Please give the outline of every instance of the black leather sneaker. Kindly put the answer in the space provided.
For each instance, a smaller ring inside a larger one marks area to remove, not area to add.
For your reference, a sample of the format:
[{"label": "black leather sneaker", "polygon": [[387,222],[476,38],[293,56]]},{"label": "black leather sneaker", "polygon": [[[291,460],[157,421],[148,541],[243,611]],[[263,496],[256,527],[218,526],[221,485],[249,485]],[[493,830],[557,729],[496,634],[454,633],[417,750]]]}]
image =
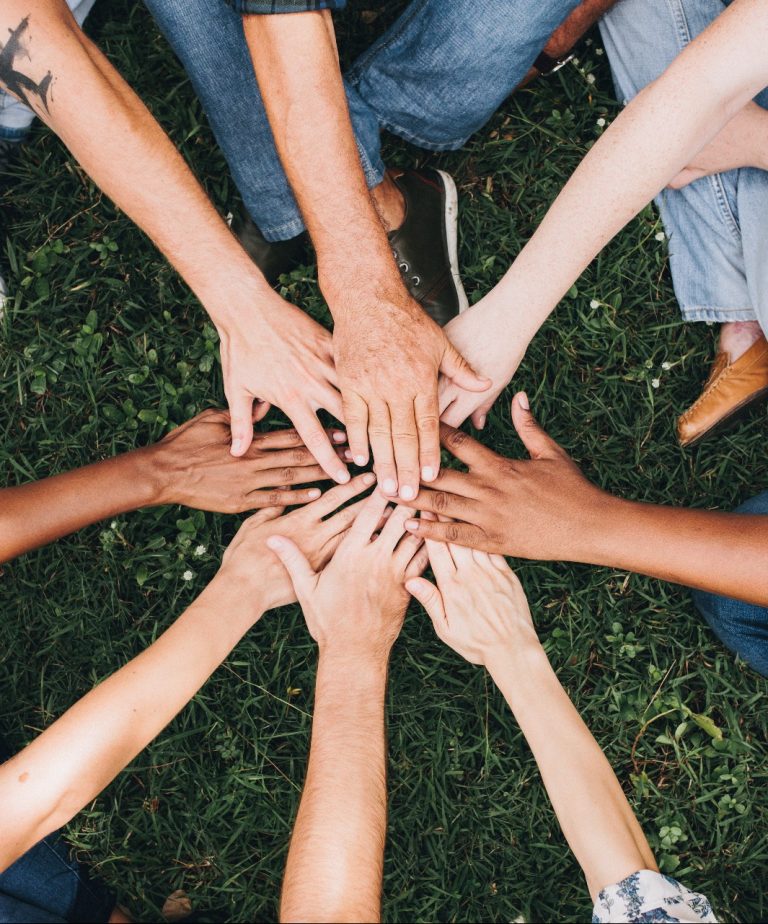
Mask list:
[{"label": "black leather sneaker", "polygon": [[468,302],[458,271],[457,225],[458,205],[456,188],[452,177],[445,172],[430,168],[390,173],[391,179],[403,195],[405,207],[405,218],[399,229],[389,233],[390,244],[404,280],[412,296],[439,325],[443,326],[467,307]]},{"label": "black leather sneaker", "polygon": [[266,240],[245,209],[241,208],[240,212],[232,219],[232,229],[253,261],[263,273],[270,286],[276,286],[281,275],[289,273],[298,266],[306,264],[309,258],[309,238],[306,232],[284,241],[271,242]]}]

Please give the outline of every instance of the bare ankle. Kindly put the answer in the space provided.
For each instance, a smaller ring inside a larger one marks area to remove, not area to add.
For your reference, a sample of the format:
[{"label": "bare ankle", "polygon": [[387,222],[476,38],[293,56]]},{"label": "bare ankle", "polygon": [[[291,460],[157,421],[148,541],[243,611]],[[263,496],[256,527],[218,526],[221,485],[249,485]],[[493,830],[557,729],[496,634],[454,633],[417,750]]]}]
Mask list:
[{"label": "bare ankle", "polygon": [[395,230],[401,226],[405,218],[405,202],[402,194],[387,170],[381,183],[371,189],[370,192],[380,218],[383,224],[388,232]]},{"label": "bare ankle", "polygon": [[762,329],[757,321],[741,321],[723,323],[720,330],[719,345],[719,351],[729,354],[729,362],[734,362],[739,358],[756,342],[763,337]]}]

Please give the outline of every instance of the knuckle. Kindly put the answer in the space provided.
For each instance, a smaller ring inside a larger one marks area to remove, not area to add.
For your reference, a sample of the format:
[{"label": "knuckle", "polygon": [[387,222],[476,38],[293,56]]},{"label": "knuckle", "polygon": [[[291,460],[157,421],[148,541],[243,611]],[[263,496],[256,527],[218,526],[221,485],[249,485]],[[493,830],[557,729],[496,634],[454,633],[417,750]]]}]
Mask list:
[{"label": "knuckle", "polygon": [[460,430],[454,430],[448,437],[446,441],[449,447],[460,447],[466,443],[469,438],[467,434]]},{"label": "knuckle", "polygon": [[282,483],[290,483],[295,480],[296,474],[295,468],[289,467],[285,467],[280,470],[280,478]]},{"label": "knuckle", "polygon": [[457,524],[450,524],[446,531],[446,537],[449,542],[458,542],[461,538],[462,532],[460,528]]},{"label": "knuckle", "polygon": [[422,434],[431,436],[436,435],[439,431],[440,422],[438,416],[431,414],[420,416],[417,421],[418,429]]},{"label": "knuckle", "polygon": [[448,495],[442,491],[435,491],[433,498],[435,511],[441,511],[446,509],[448,505]]},{"label": "knuckle", "polygon": [[307,462],[311,455],[305,447],[290,450],[290,455],[291,463],[297,466],[305,464]]}]

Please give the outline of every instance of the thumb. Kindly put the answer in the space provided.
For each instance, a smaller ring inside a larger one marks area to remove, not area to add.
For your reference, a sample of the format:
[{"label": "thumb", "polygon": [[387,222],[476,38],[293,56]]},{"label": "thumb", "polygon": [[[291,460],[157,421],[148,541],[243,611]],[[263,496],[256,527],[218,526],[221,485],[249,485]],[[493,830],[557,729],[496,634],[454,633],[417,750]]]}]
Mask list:
[{"label": "thumb", "polygon": [[272,535],[266,541],[266,545],[277,555],[290,577],[298,596],[301,596],[309,590],[312,580],[316,575],[305,555],[293,541],[280,535]]},{"label": "thumb", "polygon": [[444,624],[446,619],[444,607],[441,595],[437,587],[426,579],[419,577],[407,580],[405,584],[406,589],[423,607],[430,617],[438,632],[440,624]]},{"label": "thumb", "polygon": [[230,425],[232,441],[230,451],[233,456],[239,457],[244,455],[250,446],[253,439],[253,397],[242,389],[236,396],[228,400],[230,415]]},{"label": "thumb", "polygon": [[457,386],[473,392],[484,392],[492,385],[492,380],[486,377],[478,375],[470,365],[451,343],[446,340],[446,347],[439,370],[454,382]]},{"label": "thumb", "polygon": [[559,445],[541,428],[534,418],[531,412],[528,398],[525,392],[519,392],[513,399],[511,407],[511,418],[517,433],[532,459],[549,458],[560,455],[564,452]]}]

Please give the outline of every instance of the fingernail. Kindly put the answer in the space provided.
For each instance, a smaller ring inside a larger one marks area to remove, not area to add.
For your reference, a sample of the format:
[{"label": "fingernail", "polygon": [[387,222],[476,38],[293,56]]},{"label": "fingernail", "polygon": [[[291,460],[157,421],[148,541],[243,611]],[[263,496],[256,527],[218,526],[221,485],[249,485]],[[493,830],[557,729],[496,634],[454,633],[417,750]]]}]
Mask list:
[{"label": "fingernail", "polygon": [[382,488],[385,494],[393,495],[397,493],[397,485],[395,481],[391,479],[386,479],[383,483]]},{"label": "fingernail", "polygon": [[351,451],[347,448],[344,452],[344,458],[348,461],[353,461],[353,457]]},{"label": "fingernail", "polygon": [[358,466],[362,466],[366,464],[367,460],[364,455],[358,455],[354,457],[355,464]]},{"label": "fingernail", "polygon": [[334,431],[332,435],[333,440],[338,443],[343,443],[346,439],[346,433],[339,431]]},{"label": "fingernail", "polygon": [[237,439],[233,440],[231,447],[231,453],[234,454],[238,453],[242,447],[242,439]]},{"label": "fingernail", "polygon": [[422,468],[422,479],[425,481],[431,481],[434,477],[434,469],[430,466],[426,466]]},{"label": "fingernail", "polygon": [[284,543],[282,537],[278,536],[271,536],[267,538],[266,543],[269,548],[273,550],[278,550],[284,547]]},{"label": "fingernail", "polygon": [[412,500],[415,496],[416,492],[414,490],[411,486],[403,486],[400,491],[400,497],[404,500]]},{"label": "fingernail", "polygon": [[521,392],[518,397],[518,401],[521,407],[525,410],[530,410],[530,406],[528,397],[525,392]]},{"label": "fingernail", "polygon": [[313,488],[308,491],[308,497],[312,499],[316,499],[320,497],[321,492],[318,488]]},{"label": "fingernail", "polygon": [[377,477],[371,472],[370,472],[363,475],[363,484],[370,485],[374,483]]},{"label": "fingernail", "polygon": [[418,519],[412,519],[405,522],[405,528],[410,531],[416,531],[418,528]]},{"label": "fingernail", "polygon": [[336,472],[335,480],[340,484],[344,484],[350,481],[350,473],[345,469],[341,469]]},{"label": "fingernail", "polygon": [[479,429],[484,429],[486,422],[487,419],[485,415],[484,415],[480,418],[479,423]]}]

